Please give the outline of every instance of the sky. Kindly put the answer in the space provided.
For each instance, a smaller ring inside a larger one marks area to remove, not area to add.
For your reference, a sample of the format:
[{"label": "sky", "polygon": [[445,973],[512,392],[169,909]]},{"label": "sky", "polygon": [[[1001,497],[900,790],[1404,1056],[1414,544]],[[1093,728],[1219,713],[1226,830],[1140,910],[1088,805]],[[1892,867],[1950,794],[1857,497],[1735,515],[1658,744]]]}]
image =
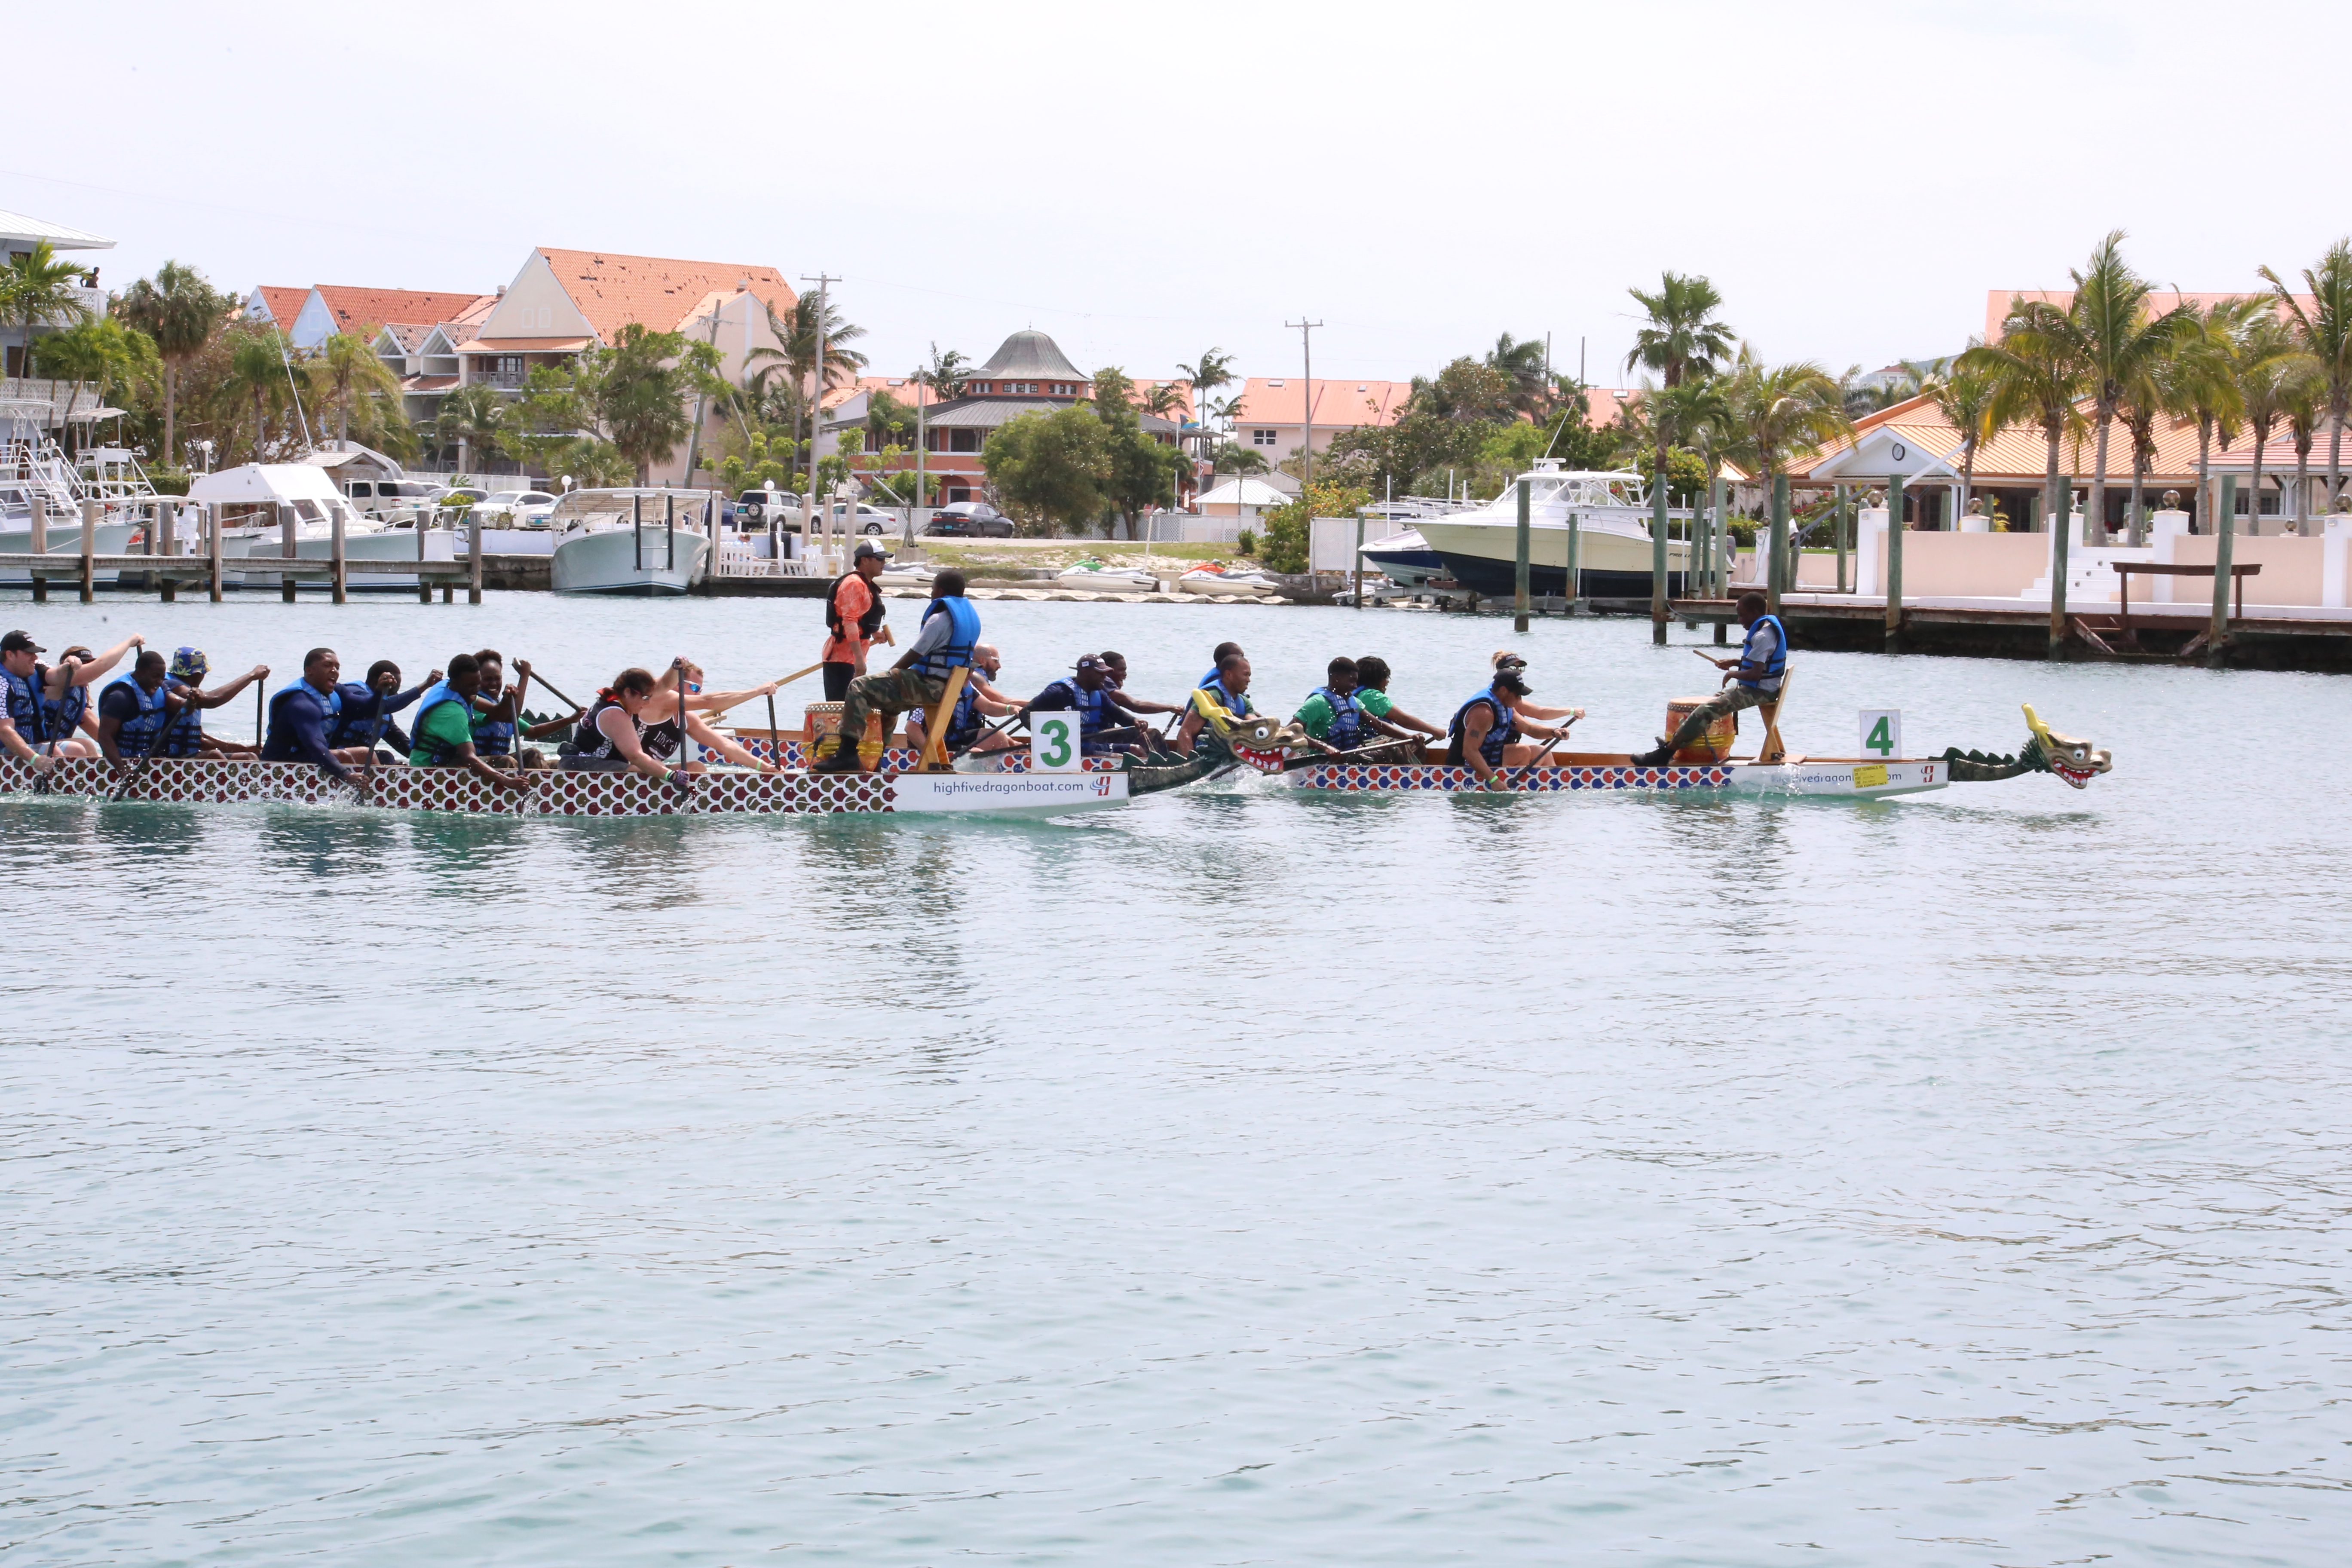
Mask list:
[{"label": "sky", "polygon": [[1308,320],[1317,375],[1402,380],[1513,335],[1551,338],[1554,367],[1618,383],[1639,308],[1625,294],[1669,268],[1714,279],[1728,321],[1769,360],[1815,359],[1833,371],[1950,352],[1983,325],[1987,289],[2059,286],[2110,228],[2152,279],[2189,289],[2255,288],[2259,264],[2292,274],[2352,226],[2335,153],[2352,121],[2329,67],[2352,41],[2352,7],[2291,1],[2250,11],[2173,4],[1392,4],[997,5],[499,4],[162,5],[133,0],[105,16],[38,5],[11,16],[10,54],[48,64],[8,76],[13,121],[44,129],[0,151],[0,206],[116,237],[100,281],[115,289],[175,258],[240,294],[257,282],[493,290],[540,245],[774,266],[791,279],[827,272],[878,374],[911,369],[934,343],[982,359],[1013,330],[1042,328],[1080,365],[1161,379],[1213,346],[1246,374],[1297,375]]}]

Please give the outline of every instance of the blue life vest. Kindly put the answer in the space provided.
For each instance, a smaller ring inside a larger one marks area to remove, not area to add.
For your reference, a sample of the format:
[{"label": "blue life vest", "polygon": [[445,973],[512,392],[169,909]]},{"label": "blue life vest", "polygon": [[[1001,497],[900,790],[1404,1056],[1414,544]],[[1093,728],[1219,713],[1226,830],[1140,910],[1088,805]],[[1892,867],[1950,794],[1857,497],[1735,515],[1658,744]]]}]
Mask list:
[{"label": "blue life vest", "polygon": [[202,725],[202,714],[194,700],[199,690],[193,683],[167,679],[166,689],[175,690],[184,700],[184,708],[180,714],[170,721],[163,744],[159,754],[171,757],[192,757],[200,753],[205,744]]},{"label": "blue life vest", "polygon": [[268,705],[268,721],[262,755],[264,760],[278,761],[300,760],[291,739],[292,721],[285,720],[281,734],[281,715],[287,705],[306,701],[312,714],[320,720],[323,735],[331,738],[339,729],[343,701],[339,689],[322,694],[299,678],[273,694]]},{"label": "blue life vest", "polygon": [[[131,673],[125,673],[109,683],[109,687],[127,687],[139,706],[135,716],[121,721],[117,741],[118,749],[126,758],[143,758],[167,724],[167,701],[173,689],[168,679],[161,682],[152,694],[140,686]],[[159,752],[164,748],[154,746]]]},{"label": "blue life vest", "polygon": [[1339,694],[1325,686],[1318,688],[1311,695],[1322,698],[1330,708],[1332,718],[1324,741],[1341,750],[1353,750],[1362,743],[1364,732],[1363,711],[1360,701],[1352,691],[1347,695]]},{"label": "blue life vest", "polygon": [[334,717],[327,726],[327,745],[331,749],[357,746],[373,746],[379,738],[388,717],[382,708],[388,696],[359,683],[341,683],[336,689],[338,707]]},{"label": "blue life vest", "polygon": [[473,742],[477,754],[484,756],[504,756],[513,752],[518,736],[519,723],[515,719],[494,720],[477,709],[470,714]]},{"label": "blue life vest", "polygon": [[919,656],[910,667],[913,673],[927,679],[945,680],[953,669],[969,666],[980,636],[981,623],[976,608],[963,596],[944,596],[933,599],[922,616],[923,626],[934,616],[944,612],[950,619],[950,628],[945,643]]},{"label": "blue life vest", "polygon": [[44,699],[41,689],[46,679],[47,668],[37,664],[31,677],[21,677],[12,672],[0,670],[5,681],[5,701],[9,719],[23,739],[37,748],[52,738],[47,720],[50,705]]},{"label": "blue life vest", "polygon": [[1246,694],[1234,694],[1224,686],[1221,678],[1213,672],[1201,685],[1200,689],[1207,691],[1233,717],[1246,717],[1252,711],[1250,700]]},{"label": "blue life vest", "polygon": [[89,703],[89,688],[86,683],[67,686],[60,699],[54,702],[46,702],[52,739],[60,741],[72,738]]},{"label": "blue life vest", "polygon": [[1080,688],[1074,678],[1064,678],[1050,684],[1041,697],[1058,689],[1067,692],[1071,699],[1071,709],[1080,714],[1082,748],[1096,751],[1104,749],[1094,740],[1107,724],[1116,728],[1124,719],[1110,700],[1110,689],[1106,685],[1090,693]]},{"label": "blue life vest", "polygon": [[[1763,675],[1753,679],[1738,678],[1737,684],[1754,689],[1761,689],[1766,681],[1779,679],[1784,673],[1787,660],[1788,637],[1785,626],[1779,616],[1768,614],[1759,617],[1756,625],[1769,625],[1775,633],[1775,649],[1766,663]],[[1748,630],[1752,637],[1752,626]]]},{"label": "blue life vest", "polygon": [[418,703],[414,721],[413,747],[410,757],[412,764],[421,766],[449,765],[455,759],[454,746],[428,737],[426,731],[427,718],[434,708],[444,703],[455,702],[464,706],[469,717],[469,735],[474,713],[470,699],[453,689],[446,679],[425,692]]},{"label": "blue life vest", "polygon": [[1509,704],[1490,687],[1477,692],[1459,708],[1449,724],[1448,763],[1455,764],[1463,763],[1466,732],[1466,718],[1471,710],[1483,704],[1492,709],[1494,717],[1491,728],[1479,748],[1481,755],[1491,768],[1502,765],[1507,745],[1517,735]]},{"label": "blue life vest", "polygon": [[948,747],[959,749],[974,742],[983,726],[982,716],[977,706],[980,695],[976,688],[968,681],[952,711],[943,741]]}]

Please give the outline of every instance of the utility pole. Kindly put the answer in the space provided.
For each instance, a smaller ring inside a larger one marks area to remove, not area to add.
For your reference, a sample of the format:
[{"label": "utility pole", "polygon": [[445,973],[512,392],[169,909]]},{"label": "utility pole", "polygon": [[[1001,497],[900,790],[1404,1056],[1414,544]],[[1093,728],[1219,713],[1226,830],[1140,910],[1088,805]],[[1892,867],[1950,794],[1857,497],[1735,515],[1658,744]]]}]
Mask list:
[{"label": "utility pole", "polygon": [[1313,458],[1312,449],[1312,416],[1311,331],[1323,325],[1320,321],[1307,321],[1302,316],[1300,322],[1285,322],[1286,328],[1296,327],[1302,331],[1304,435],[1301,492],[1303,500],[1312,479]]},{"label": "utility pole", "polygon": [[844,279],[821,273],[814,278],[801,274],[801,281],[816,281],[819,287],[815,317],[815,352],[812,379],[814,383],[809,404],[809,433],[806,456],[807,460],[803,503],[803,535],[804,551],[812,536],[817,487],[815,447],[821,416],[821,405],[825,378],[825,330],[829,283]]}]

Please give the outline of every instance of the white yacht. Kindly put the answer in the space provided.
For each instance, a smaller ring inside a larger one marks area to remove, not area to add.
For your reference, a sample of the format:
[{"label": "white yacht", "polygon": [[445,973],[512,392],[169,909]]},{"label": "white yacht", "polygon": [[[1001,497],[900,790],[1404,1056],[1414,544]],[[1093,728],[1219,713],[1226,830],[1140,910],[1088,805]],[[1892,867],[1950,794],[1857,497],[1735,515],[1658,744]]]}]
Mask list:
[{"label": "white yacht", "polygon": [[[378,520],[362,516],[322,468],[308,463],[268,464],[252,463],[194,477],[187,499],[223,509],[222,554],[239,566],[224,570],[225,584],[247,588],[278,587],[281,574],[248,565],[263,558],[282,558],[283,527],[278,507],[290,509],[296,521],[296,558],[307,561],[331,560],[333,526],[338,514],[343,522],[347,560],[413,561],[420,559],[418,536],[410,529],[390,529]],[[352,591],[415,591],[418,581],[414,575],[366,573],[349,580]],[[455,536],[446,531],[426,531],[421,560],[446,563],[457,557]],[[323,577],[299,580],[323,587]]]},{"label": "white yacht", "polygon": [[[1519,477],[1530,482],[1530,586],[1533,593],[1583,598],[1647,598],[1652,592],[1652,518],[1643,476],[1630,471],[1561,470],[1556,459],[1538,459],[1532,470]],[[1482,595],[1499,595],[1514,592],[1516,573],[1517,487],[1513,483],[1496,499],[1471,511],[1422,521],[1417,530],[1456,582]],[[1684,540],[1668,541],[1668,592],[1681,594],[1690,547]],[[1575,517],[1579,582],[1571,592],[1567,582],[1571,515]]]},{"label": "white yacht", "polygon": [[707,531],[720,499],[716,491],[649,489],[576,489],[563,496],[549,512],[548,526],[552,534],[551,588],[559,595],[678,595],[709,572],[709,542]]}]

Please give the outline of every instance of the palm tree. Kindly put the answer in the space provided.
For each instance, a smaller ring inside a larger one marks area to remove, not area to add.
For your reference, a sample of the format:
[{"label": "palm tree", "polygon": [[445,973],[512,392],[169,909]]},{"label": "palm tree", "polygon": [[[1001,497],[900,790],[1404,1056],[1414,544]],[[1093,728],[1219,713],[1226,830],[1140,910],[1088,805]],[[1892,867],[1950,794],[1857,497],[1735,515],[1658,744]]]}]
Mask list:
[{"label": "palm tree", "polygon": [[2311,531],[2308,504],[2309,458],[2319,423],[2326,416],[2325,375],[2321,374],[2298,377],[2284,410],[2296,454],[2294,517],[2298,536],[2309,537]]},{"label": "palm tree", "polygon": [[[1921,387],[1932,406],[1956,427],[1961,441],[1961,488],[1958,507],[1964,515],[1970,501],[1974,465],[1983,444],[2007,421],[1995,381],[1984,372],[1954,364],[1942,374],[1929,377]],[[1969,348],[1979,347],[1980,341],[1971,337]]]},{"label": "palm tree", "polygon": [[2287,416],[2300,385],[2317,380],[2323,374],[2321,361],[2295,347],[2295,336],[2277,314],[2266,310],[2253,317],[2240,342],[2240,391],[2252,447],[2249,510],[2251,531],[2259,533],[2264,447],[2276,426]]},{"label": "palm tree", "polygon": [[[2200,312],[2194,327],[2158,371],[2168,412],[2195,420],[2199,428],[2198,506],[2200,515],[2209,504],[2210,455],[2217,433],[2224,447],[2232,443],[2244,411],[2239,341],[2254,316],[2267,309],[2266,301],[2242,299],[2219,301]],[[2215,531],[2221,523],[2208,517],[2208,531]]]},{"label": "palm tree", "polygon": [[[856,377],[868,363],[867,356],[845,345],[866,335],[866,329],[845,321],[825,293],[808,293],[798,296],[788,318],[780,315],[772,304],[765,305],[770,331],[781,347],[761,346],[746,355],[747,386],[755,399],[765,393],[769,378],[780,370],[788,375],[809,426],[808,437],[814,443],[826,390]],[[820,339],[824,349],[821,382],[816,362]]]},{"label": "palm tree", "polygon": [[[1728,379],[1729,443],[1732,454],[1757,477],[1768,496],[1774,493],[1777,480],[1795,458],[1839,440],[1852,441],[1855,428],[1843,405],[1843,387],[1818,363],[1807,361],[1767,367],[1745,346]],[[1772,569],[1789,574],[1785,581],[1795,581],[1792,563],[1780,562]],[[1789,545],[1797,548],[1793,530]],[[1762,549],[1759,559],[1770,559]]]},{"label": "palm tree", "polygon": [[151,337],[162,360],[164,397],[163,463],[177,466],[176,426],[177,381],[180,370],[201,353],[228,318],[235,301],[212,288],[199,270],[169,259],[158,268],[153,278],[136,280],[116,304],[116,314]]},{"label": "palm tree", "polygon": [[343,449],[348,442],[351,409],[355,401],[400,397],[400,382],[367,341],[351,333],[336,332],[323,342],[316,353],[315,365],[327,395],[335,409],[337,449]]},{"label": "palm tree", "polygon": [[224,391],[250,397],[254,424],[252,461],[264,461],[270,413],[283,407],[286,369],[274,330],[247,330],[237,332],[230,348]]},{"label": "palm tree", "polygon": [[68,429],[84,383],[95,385],[102,398],[108,388],[128,385],[144,371],[152,375],[158,359],[152,340],[115,320],[100,318],[43,337],[37,345],[39,366],[49,374],[68,380],[72,387],[63,418]]},{"label": "palm tree", "polygon": [[512,426],[508,401],[497,387],[486,382],[473,382],[453,388],[443,399],[435,420],[436,437],[443,444],[457,444],[461,449],[460,467],[469,471],[506,452],[506,438]]},{"label": "palm tree", "polygon": [[1232,383],[1232,356],[1213,347],[1202,353],[1192,365],[1179,363],[1176,367],[1183,380],[1188,383],[1196,399]]},{"label": "palm tree", "polygon": [[2313,298],[2313,308],[2307,312],[2269,267],[2258,269],[2285,307],[2301,348],[2318,361],[2326,389],[2326,405],[2330,422],[2327,477],[2329,504],[2332,509],[2342,488],[2341,444],[2347,414],[2352,414],[2352,238],[2341,238],[2328,248],[2316,268],[2304,269],[2302,277]]},{"label": "palm tree", "polygon": [[35,328],[45,323],[54,326],[79,325],[94,319],[96,313],[82,297],[79,283],[86,269],[76,264],[58,260],[49,242],[40,239],[30,250],[9,255],[5,269],[0,269],[0,313],[17,321],[22,330],[21,374],[29,379],[33,373],[33,347]]},{"label": "palm tree", "polygon": [[1185,384],[1179,382],[1156,383],[1143,396],[1140,405],[1145,412],[1162,418],[1173,418],[1182,412],[1186,396]]},{"label": "palm tree", "polygon": [[2125,232],[2111,230],[2095,248],[2086,269],[2071,271],[2075,291],[2065,311],[2044,313],[2040,329],[2069,336],[2068,352],[2084,366],[2095,435],[2094,469],[2084,544],[2105,543],[2108,438],[2119,405],[2149,384],[2154,370],[2194,327],[2196,307],[2183,304],[2158,318],[2147,308],[2152,287],[2131,270],[2119,253]]},{"label": "palm tree", "polygon": [[1677,386],[1689,373],[1709,374],[1734,353],[1736,334],[1729,326],[1715,318],[1723,300],[1707,278],[1663,272],[1660,289],[1652,294],[1629,287],[1628,293],[1646,310],[1647,322],[1636,331],[1625,364],[1628,371],[1644,368],[1658,374],[1666,387]]},{"label": "palm tree", "polygon": [[1990,380],[2004,408],[2041,425],[2046,443],[2045,497],[2051,510],[2050,526],[2063,534],[2068,526],[2069,493],[2063,478],[2062,451],[2066,437],[2083,424],[2076,405],[2092,383],[2095,368],[2085,355],[2084,338],[2064,310],[2050,302],[2014,296],[1998,342],[1976,345],[1959,355],[1956,367],[1984,375]]},{"label": "palm tree", "polygon": [[1499,334],[1495,348],[1487,353],[1484,363],[1502,374],[1510,385],[1510,402],[1516,409],[1534,420],[1539,420],[1547,409],[1551,390],[1549,384],[1548,348],[1540,340],[1517,341],[1507,331]]}]

